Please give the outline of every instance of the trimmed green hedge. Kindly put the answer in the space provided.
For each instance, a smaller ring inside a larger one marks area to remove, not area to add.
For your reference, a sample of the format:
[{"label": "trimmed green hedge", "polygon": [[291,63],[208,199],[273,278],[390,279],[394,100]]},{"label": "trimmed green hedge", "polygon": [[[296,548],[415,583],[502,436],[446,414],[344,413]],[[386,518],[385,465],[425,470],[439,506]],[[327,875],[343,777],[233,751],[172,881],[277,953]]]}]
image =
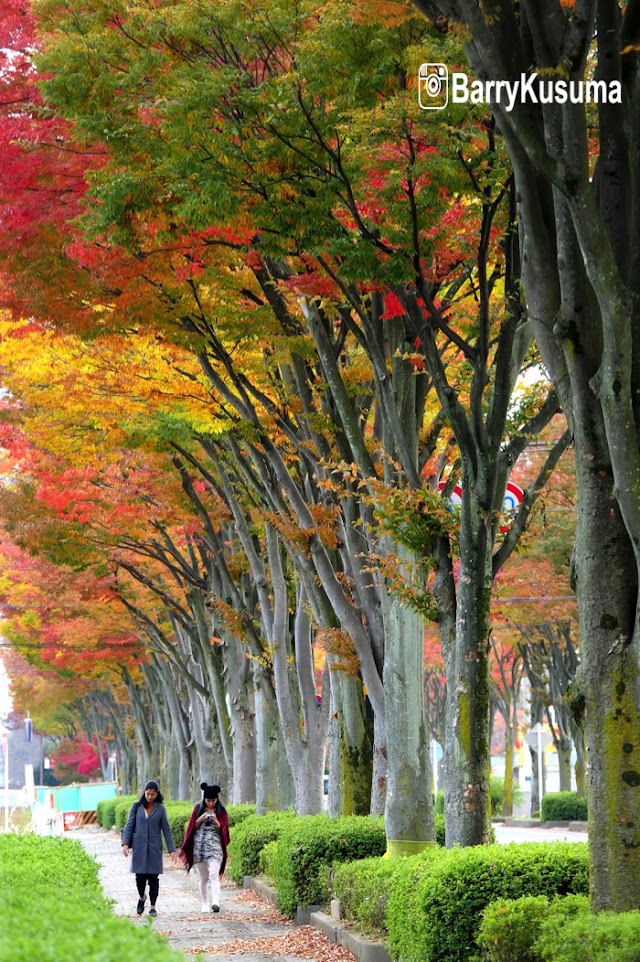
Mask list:
[{"label": "trimmed green hedge", "polygon": [[515,900],[500,899],[491,903],[484,911],[477,938],[477,943],[483,951],[486,962],[540,962],[536,944],[546,922],[555,915],[564,922],[577,914],[586,914],[589,910],[589,899],[582,895],[572,895],[552,900],[543,895],[523,897]]},{"label": "trimmed green hedge", "polygon": [[489,903],[499,898],[515,898],[531,894],[561,895],[587,893],[589,868],[587,845],[580,843],[528,843],[524,844],[497,845],[449,850],[444,857],[425,862],[423,871],[418,878],[408,875],[397,878],[389,898],[387,912],[390,951],[393,956],[407,962],[468,962],[476,950],[476,938],[482,912]]},{"label": "trimmed green hedge", "polygon": [[138,800],[140,796],[128,796],[117,799],[114,812],[114,827],[120,832],[127,822],[130,809],[134,801]]},{"label": "trimmed green hedge", "polygon": [[118,796],[98,802],[97,807],[97,820],[99,825],[104,829],[108,830],[115,826],[116,822],[116,813],[115,815],[116,806],[121,803],[128,803],[129,807],[136,800],[136,796],[132,795],[126,796]]},{"label": "trimmed green hedge", "polygon": [[541,821],[587,821],[587,798],[574,792],[559,792],[545,795],[542,800],[541,809]]},{"label": "trimmed green hedge", "polygon": [[416,856],[390,859],[374,858],[351,862],[335,866],[332,872],[331,882],[334,896],[340,900],[343,916],[352,923],[365,935],[384,942],[388,939],[387,908],[390,894],[400,878],[406,876],[415,881],[420,877],[425,865],[437,858],[447,857],[443,848],[432,848]]},{"label": "trimmed green hedge", "polygon": [[487,962],[640,962],[640,912],[589,914],[589,900],[583,896],[569,896],[552,900],[542,896],[521,898],[513,901],[500,900],[489,905],[484,913],[477,940]]},{"label": "trimmed green hedge", "polygon": [[176,848],[179,849],[182,844],[185,832],[194,804],[189,801],[173,801],[164,803],[171,832]]},{"label": "trimmed green hedge", "polygon": [[67,962],[71,959],[80,959],[84,962],[104,962],[108,959],[116,959],[120,962],[138,962],[144,958],[153,958],[155,962],[181,962],[182,956],[169,948],[165,940],[154,932],[150,926],[134,925],[130,919],[113,917],[109,902],[102,894],[98,880],[98,863],[88,856],[80,844],[65,838],[43,838],[32,835],[2,835],[0,839],[0,903],[2,907],[0,946],[0,962]]},{"label": "trimmed green hedge", "polygon": [[261,850],[259,858],[259,865],[260,875],[266,879],[273,886],[275,886],[275,880],[273,866],[274,860],[276,856],[277,844],[277,839],[266,844]]},{"label": "trimmed green hedge", "polygon": [[337,862],[353,861],[371,856],[382,856],[386,849],[386,837],[382,817],[352,816],[335,819],[324,815],[315,815],[294,820],[280,837],[272,864],[276,885],[278,907],[286,914],[293,915],[297,907],[305,907],[326,902],[330,895],[327,886],[327,869]]},{"label": "trimmed green hedge", "polygon": [[296,817],[294,811],[287,812],[273,812],[262,815],[254,815],[247,818],[236,827],[231,839],[231,843],[229,847],[229,875],[238,884],[242,884],[244,876],[254,876],[260,873],[260,855],[262,850],[266,845],[279,838],[281,833]]},{"label": "trimmed green hedge", "polygon": [[250,817],[255,816],[256,812],[256,808],[255,804],[243,803],[241,804],[225,806],[227,810],[230,829],[236,827]]},{"label": "trimmed green hedge", "polygon": [[601,913],[597,915],[581,914],[569,921],[554,916],[548,920],[536,945],[541,962],[640,962],[640,911],[631,911],[624,913]]}]

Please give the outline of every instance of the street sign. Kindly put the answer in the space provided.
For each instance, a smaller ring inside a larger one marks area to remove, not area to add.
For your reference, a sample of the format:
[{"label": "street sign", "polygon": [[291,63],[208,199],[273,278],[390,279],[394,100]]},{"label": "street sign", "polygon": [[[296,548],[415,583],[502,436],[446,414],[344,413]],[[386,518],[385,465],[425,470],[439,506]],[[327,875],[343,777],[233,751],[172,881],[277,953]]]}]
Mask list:
[{"label": "street sign", "polygon": [[537,723],[525,736],[524,740],[527,744],[536,751],[546,748],[553,740],[552,736],[544,727],[541,723]]},{"label": "street sign", "polygon": [[[506,486],[502,507],[503,512],[515,511],[523,501],[524,495],[524,491],[517,485],[509,480]],[[449,504],[453,507],[460,507],[462,503],[462,488],[460,484],[456,484],[453,488],[449,496]],[[446,487],[447,481],[440,481],[438,490],[442,491]],[[508,526],[501,526],[500,530],[504,532],[508,530]]]},{"label": "street sign", "polygon": [[541,804],[544,793],[543,770],[543,755],[545,747],[551,743],[553,739],[551,735],[539,721],[525,736],[525,742],[537,753],[539,798]]},{"label": "street sign", "polygon": [[[459,507],[462,503],[462,488],[460,484],[456,484],[449,495],[449,504],[454,507]],[[439,484],[439,490],[442,491],[447,486],[447,482],[442,480]]]}]

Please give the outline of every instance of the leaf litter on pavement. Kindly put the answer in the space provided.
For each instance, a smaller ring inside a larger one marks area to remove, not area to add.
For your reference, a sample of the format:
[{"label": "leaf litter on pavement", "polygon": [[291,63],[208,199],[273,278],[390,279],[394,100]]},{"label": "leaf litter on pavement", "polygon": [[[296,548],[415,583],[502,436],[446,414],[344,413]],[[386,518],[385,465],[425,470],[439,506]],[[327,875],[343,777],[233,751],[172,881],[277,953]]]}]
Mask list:
[{"label": "leaf litter on pavement", "polygon": [[188,954],[226,955],[267,954],[278,956],[295,956],[320,962],[354,962],[355,956],[346,948],[330,942],[320,931],[309,926],[299,926],[280,936],[236,940],[222,944],[205,945],[187,950]]}]

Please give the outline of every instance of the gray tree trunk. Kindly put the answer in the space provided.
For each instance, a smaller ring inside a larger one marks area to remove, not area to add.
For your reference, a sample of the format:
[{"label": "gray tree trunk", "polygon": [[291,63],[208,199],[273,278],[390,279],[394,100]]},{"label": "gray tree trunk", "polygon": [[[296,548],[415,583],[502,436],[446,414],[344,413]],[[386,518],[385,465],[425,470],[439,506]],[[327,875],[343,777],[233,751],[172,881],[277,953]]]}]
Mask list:
[{"label": "gray tree trunk", "polygon": [[451,645],[443,649],[447,679],[447,740],[445,750],[445,818],[447,847],[488,843],[490,839],[489,796],[490,762],[489,723],[490,692],[489,677],[489,618],[492,576],[490,519],[481,511],[470,480],[463,483],[463,500],[460,523],[460,569],[458,581],[456,633]]},{"label": "gray tree trunk", "polygon": [[329,654],[327,658],[330,668],[331,705],[330,710],[329,796],[328,809],[331,815],[369,814],[371,805],[372,755],[372,719],[367,721],[362,681],[359,676],[354,677],[331,666],[334,660]]},{"label": "gray tree trunk", "polygon": [[[387,751],[394,764],[389,764],[385,811],[385,824],[387,836],[387,850],[391,855],[416,853],[435,843],[429,740],[424,699],[423,671],[424,659],[424,624],[420,615],[403,605],[398,598],[384,593],[383,598],[383,614],[385,629],[385,656],[383,678],[385,693],[385,726]],[[409,557],[406,549],[398,548],[403,557]]]},{"label": "gray tree trunk", "polygon": [[251,669],[240,642],[232,637],[225,636],[223,642],[223,654],[233,756],[233,803],[253,802],[256,800],[256,754],[254,693]]},{"label": "gray tree trunk", "polygon": [[282,737],[276,702],[270,680],[265,673],[256,674],[254,691],[256,734],[256,810],[259,815],[269,811],[286,810],[294,806],[295,796],[291,774]]}]

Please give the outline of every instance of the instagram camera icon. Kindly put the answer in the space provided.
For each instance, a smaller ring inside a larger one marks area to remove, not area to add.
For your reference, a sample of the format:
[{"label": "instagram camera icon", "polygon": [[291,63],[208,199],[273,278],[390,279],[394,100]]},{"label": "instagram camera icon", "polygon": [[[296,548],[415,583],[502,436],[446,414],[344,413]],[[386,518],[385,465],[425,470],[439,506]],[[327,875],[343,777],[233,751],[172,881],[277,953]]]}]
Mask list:
[{"label": "instagram camera icon", "polygon": [[419,67],[418,78],[418,93],[420,108],[427,110],[441,110],[448,104],[449,86],[448,68],[443,64],[439,63],[424,63]]}]

